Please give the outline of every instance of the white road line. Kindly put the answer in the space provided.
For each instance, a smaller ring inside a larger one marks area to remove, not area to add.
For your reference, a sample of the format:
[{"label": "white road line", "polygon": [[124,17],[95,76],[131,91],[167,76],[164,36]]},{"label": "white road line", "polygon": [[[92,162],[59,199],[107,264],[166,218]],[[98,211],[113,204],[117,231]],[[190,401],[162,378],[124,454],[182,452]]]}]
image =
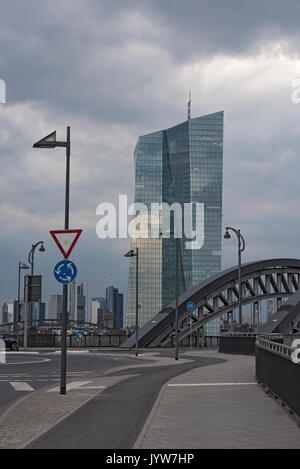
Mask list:
[{"label": "white road line", "polygon": [[[80,387],[86,384],[88,384],[92,382],[90,381],[75,381],[68,384],[67,383],[66,390],[68,391],[72,389]],[[58,386],[47,391],[48,392],[56,392],[60,390],[60,389]]]},{"label": "white road line", "polygon": [[89,390],[100,389],[104,389],[107,387],[105,386],[99,386],[96,385],[92,386],[81,386],[78,388],[75,389],[82,390],[80,389]]},{"label": "white road line", "polygon": [[51,361],[51,359],[45,358],[41,358],[43,359],[33,361],[17,362],[6,362],[5,366],[16,365],[24,364],[27,365],[31,365],[31,364],[47,362]]},{"label": "white road line", "polygon": [[9,382],[9,383],[13,388],[14,390],[19,391],[34,391],[34,390],[28,383],[24,382]]},{"label": "white road line", "polygon": [[229,382],[225,383],[192,383],[168,384],[168,387],[196,387],[215,386],[238,386],[257,385],[257,383],[255,382]]}]

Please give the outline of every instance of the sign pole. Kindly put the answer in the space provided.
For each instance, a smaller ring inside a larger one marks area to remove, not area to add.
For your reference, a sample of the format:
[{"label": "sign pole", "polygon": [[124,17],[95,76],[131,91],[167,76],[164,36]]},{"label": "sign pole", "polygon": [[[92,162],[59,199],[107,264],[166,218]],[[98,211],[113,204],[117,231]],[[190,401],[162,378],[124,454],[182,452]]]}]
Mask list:
[{"label": "sign pole", "polygon": [[[66,283],[63,287],[63,306],[62,327],[61,350],[61,365],[60,394],[62,395],[66,394],[66,375],[67,353],[67,310],[68,288]],[[69,196],[70,174],[70,128],[68,125],[67,130],[67,135],[66,158],[66,175],[65,198],[65,229],[68,230],[69,228]]]}]

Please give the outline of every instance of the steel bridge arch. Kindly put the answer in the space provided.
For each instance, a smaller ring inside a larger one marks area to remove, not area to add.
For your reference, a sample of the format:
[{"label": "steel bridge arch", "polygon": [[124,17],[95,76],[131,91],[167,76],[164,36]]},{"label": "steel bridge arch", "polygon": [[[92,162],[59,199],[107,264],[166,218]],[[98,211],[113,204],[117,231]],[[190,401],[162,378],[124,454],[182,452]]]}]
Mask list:
[{"label": "steel bridge arch", "polygon": [[[191,288],[179,297],[178,306],[179,329],[178,334],[179,341],[183,340],[189,334],[202,328],[209,322],[218,317],[234,310],[238,305],[239,294],[238,289],[238,266],[225,270]],[[300,259],[278,258],[246,263],[241,266],[241,282],[242,304],[244,305],[258,302],[264,299],[288,297],[300,289]],[[139,346],[146,347],[163,347],[171,345],[171,336],[174,331],[175,313],[175,301],[163,309],[139,330]],[[126,348],[135,345],[135,334],[121,345]],[[195,305],[195,310],[192,314],[187,310],[186,303],[192,300]],[[187,324],[187,320],[191,316],[193,321],[191,326]]]}]

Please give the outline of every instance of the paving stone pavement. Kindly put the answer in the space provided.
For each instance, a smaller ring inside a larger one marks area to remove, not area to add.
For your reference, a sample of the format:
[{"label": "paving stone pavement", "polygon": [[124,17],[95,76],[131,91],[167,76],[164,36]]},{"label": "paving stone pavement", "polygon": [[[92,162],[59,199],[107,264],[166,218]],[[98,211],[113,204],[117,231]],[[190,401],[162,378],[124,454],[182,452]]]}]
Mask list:
[{"label": "paving stone pavement", "polygon": [[76,388],[72,388],[72,382],[70,382],[70,390],[67,394],[63,396],[59,394],[59,388],[55,389],[55,392],[49,392],[50,388],[31,393],[24,398],[19,400],[6,411],[0,419],[0,449],[21,449],[27,446],[38,437],[86,403],[104,389],[117,383],[130,378],[135,375],[127,375],[106,377],[76,382]]},{"label": "paving stone pavement", "polygon": [[219,448],[236,449],[285,448],[289,449],[300,448],[300,429],[295,422],[277,402],[266,394],[255,382],[255,358],[249,356],[220,354],[216,351],[191,352],[201,356],[224,358],[227,362],[194,369],[173,379],[165,385],[152,411],[134,448],[161,449],[173,449],[184,448],[195,449],[200,448],[215,449]]},{"label": "paving stone pavement", "polygon": [[[176,362],[171,357],[161,357],[155,352],[142,353],[138,356],[119,354],[123,357],[133,358],[132,365],[124,365],[107,370],[101,377],[95,378],[87,372],[77,372],[67,373],[70,380],[67,386],[68,392],[64,397],[59,394],[59,377],[54,378],[49,381],[57,382],[56,386],[48,387],[39,391],[31,392],[11,406],[0,418],[0,449],[20,449],[26,447],[33,441],[86,403],[104,389],[134,376],[135,369],[140,367],[171,366],[190,362],[189,358],[182,358]],[[16,387],[22,385],[22,390],[29,390],[24,388],[28,381],[34,386],[33,380],[43,380],[40,376],[32,376],[24,374],[3,374],[4,380]],[[113,375],[124,371],[124,374],[115,376]],[[30,385],[30,390],[35,391]]]}]

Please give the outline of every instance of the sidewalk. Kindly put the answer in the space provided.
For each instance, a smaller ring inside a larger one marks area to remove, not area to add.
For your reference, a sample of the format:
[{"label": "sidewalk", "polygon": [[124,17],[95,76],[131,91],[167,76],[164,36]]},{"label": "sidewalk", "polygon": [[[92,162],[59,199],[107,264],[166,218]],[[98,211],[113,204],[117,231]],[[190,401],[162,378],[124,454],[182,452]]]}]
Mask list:
[{"label": "sidewalk", "polygon": [[300,448],[300,430],[292,419],[272,398],[267,396],[255,382],[255,358],[249,356],[220,354],[215,351],[194,351],[199,356],[216,357],[226,359],[225,363],[198,368],[176,377],[164,386],[148,419],[136,443],[135,448],[159,449],[198,448],[218,448],[237,449],[247,448],[251,449],[260,448],[285,448],[289,449]]}]

